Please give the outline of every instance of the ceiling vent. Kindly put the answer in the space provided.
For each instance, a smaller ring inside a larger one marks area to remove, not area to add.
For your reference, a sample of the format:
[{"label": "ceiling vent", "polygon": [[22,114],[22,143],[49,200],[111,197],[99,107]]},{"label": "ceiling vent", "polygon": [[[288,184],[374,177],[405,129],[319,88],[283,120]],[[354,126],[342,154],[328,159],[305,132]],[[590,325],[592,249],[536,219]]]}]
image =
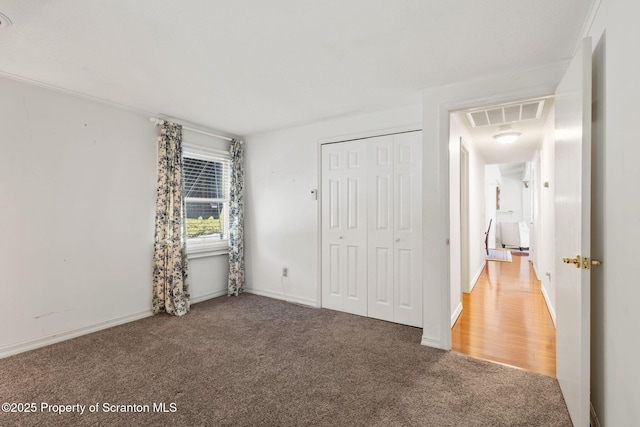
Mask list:
[{"label": "ceiling vent", "polygon": [[544,99],[535,101],[518,104],[513,104],[497,107],[492,107],[487,109],[466,111],[466,114],[472,126],[477,127],[491,125],[496,125],[540,118],[544,105]]}]

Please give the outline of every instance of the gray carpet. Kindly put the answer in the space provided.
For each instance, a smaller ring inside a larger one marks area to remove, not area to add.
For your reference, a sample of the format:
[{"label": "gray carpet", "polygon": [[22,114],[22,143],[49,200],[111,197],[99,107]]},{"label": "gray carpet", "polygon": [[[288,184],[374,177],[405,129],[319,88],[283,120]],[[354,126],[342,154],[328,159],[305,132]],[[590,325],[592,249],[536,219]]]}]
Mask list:
[{"label": "gray carpet", "polygon": [[[0,398],[1,402],[36,403],[37,411],[29,414],[0,413],[0,426],[130,425],[219,426],[571,426],[570,420],[556,379],[421,346],[421,330],[414,328],[322,309],[313,309],[253,295],[242,295],[237,298],[222,297],[195,305],[187,317],[177,318],[163,315],[145,319],[0,360]],[[85,404],[84,414],[73,413],[61,414],[43,411],[43,404]],[[119,405],[141,405],[142,413],[105,412]],[[164,412],[154,412],[153,402],[166,404]],[[98,412],[90,413],[88,407],[97,404]]]}]

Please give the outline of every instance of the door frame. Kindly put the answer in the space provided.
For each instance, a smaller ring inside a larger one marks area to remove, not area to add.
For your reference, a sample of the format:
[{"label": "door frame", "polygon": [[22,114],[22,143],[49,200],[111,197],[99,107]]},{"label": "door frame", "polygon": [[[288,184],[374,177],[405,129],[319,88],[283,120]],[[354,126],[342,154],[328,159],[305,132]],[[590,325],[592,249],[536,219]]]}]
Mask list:
[{"label": "door frame", "polygon": [[461,290],[461,294],[470,292],[471,288],[470,283],[470,236],[469,227],[470,223],[469,200],[470,196],[469,189],[469,153],[466,147],[464,146],[462,136],[459,140],[460,154],[460,248],[460,256],[461,266],[460,270]]},{"label": "door frame", "polygon": [[423,320],[424,325],[421,344],[446,350],[451,350],[450,304],[449,249],[450,194],[449,187],[449,163],[450,113],[484,105],[503,103],[553,95],[558,83],[568,64],[563,62],[532,70],[471,81],[425,90],[423,94],[423,232],[424,239],[423,254],[423,268],[428,271],[423,280]]}]

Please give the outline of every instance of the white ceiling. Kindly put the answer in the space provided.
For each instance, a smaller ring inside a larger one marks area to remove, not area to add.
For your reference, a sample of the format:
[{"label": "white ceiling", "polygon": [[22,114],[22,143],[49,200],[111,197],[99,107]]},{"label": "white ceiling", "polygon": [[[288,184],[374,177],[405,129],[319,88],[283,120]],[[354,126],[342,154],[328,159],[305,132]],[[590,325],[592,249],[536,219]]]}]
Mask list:
[{"label": "white ceiling", "polygon": [[572,55],[593,0],[446,0],[244,0],[240,1],[224,0],[0,0],[0,12],[8,16],[14,25],[0,29],[0,75],[22,78],[117,103],[153,114],[163,114],[236,135],[245,135],[345,115],[419,104],[422,89],[454,82],[533,68],[567,60]]}]

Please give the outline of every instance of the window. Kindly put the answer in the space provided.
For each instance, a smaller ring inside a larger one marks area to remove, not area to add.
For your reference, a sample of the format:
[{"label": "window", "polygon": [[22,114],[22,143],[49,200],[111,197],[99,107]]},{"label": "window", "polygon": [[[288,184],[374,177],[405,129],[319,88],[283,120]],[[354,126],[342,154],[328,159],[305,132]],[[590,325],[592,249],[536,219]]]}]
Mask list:
[{"label": "window", "polygon": [[226,250],[228,246],[228,225],[230,166],[229,153],[192,145],[183,145],[183,162],[186,215],[187,249],[190,254]]}]

